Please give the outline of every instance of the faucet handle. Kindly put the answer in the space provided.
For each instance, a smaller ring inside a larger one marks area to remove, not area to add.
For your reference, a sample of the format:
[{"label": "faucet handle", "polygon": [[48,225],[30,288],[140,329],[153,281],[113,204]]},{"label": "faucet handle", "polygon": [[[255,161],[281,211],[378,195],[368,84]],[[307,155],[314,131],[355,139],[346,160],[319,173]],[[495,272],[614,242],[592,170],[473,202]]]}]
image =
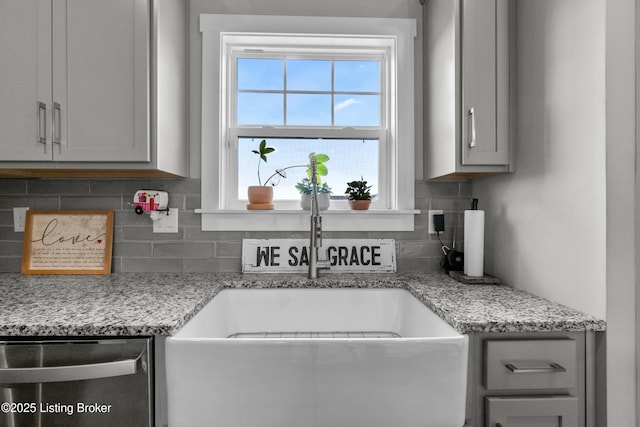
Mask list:
[{"label": "faucet handle", "polygon": [[320,216],[316,216],[314,217],[313,226],[313,231],[315,234],[315,247],[319,248],[322,247],[322,217]]},{"label": "faucet handle", "polygon": [[331,265],[329,260],[318,260],[316,265],[317,269],[325,269],[327,270],[331,269]]}]

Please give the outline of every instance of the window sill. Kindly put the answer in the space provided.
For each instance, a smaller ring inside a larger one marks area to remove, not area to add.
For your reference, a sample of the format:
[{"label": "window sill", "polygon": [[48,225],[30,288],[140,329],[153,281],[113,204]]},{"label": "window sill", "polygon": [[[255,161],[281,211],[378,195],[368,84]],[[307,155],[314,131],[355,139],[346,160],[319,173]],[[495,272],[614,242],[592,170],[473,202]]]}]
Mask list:
[{"label": "window sill", "polygon": [[[195,213],[202,214],[202,231],[309,231],[309,222],[310,212],[302,210],[273,210],[265,211],[196,209]],[[362,211],[340,210],[321,211],[324,231],[414,231],[414,216],[421,212],[417,210],[372,210]]]}]

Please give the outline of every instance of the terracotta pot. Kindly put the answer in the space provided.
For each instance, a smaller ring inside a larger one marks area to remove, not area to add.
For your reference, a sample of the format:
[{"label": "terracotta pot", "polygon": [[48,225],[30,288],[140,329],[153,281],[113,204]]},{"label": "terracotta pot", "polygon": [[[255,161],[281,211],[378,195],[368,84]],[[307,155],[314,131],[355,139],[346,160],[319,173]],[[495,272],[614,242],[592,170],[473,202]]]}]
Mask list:
[{"label": "terracotta pot", "polygon": [[368,210],[370,206],[371,202],[371,200],[349,200],[348,202],[351,209],[354,210]]},{"label": "terracotta pot", "polygon": [[[329,208],[330,204],[330,194],[326,193],[318,193],[318,206],[319,210],[325,210]],[[312,202],[311,203],[312,196],[309,194],[301,194],[301,202],[300,204],[303,210],[310,210]]]},{"label": "terracotta pot", "polygon": [[248,194],[249,204],[247,205],[247,209],[273,209],[273,186],[248,186]]}]

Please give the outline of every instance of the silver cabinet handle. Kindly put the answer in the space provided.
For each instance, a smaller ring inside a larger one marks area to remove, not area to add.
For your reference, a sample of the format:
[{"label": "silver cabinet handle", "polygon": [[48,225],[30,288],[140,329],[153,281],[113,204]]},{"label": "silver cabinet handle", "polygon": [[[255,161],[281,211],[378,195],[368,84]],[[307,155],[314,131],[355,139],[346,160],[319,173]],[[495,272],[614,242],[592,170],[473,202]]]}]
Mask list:
[{"label": "silver cabinet handle", "polygon": [[102,363],[65,366],[45,367],[23,368],[4,368],[0,369],[0,383],[15,384],[47,383],[56,382],[85,380],[114,377],[135,374],[144,368],[142,358],[144,352],[136,358]]},{"label": "silver cabinet handle", "polygon": [[469,148],[473,148],[475,147],[477,143],[476,138],[476,133],[475,114],[475,110],[473,107],[469,109],[470,131],[469,130],[470,135],[469,142]]},{"label": "silver cabinet handle", "polygon": [[60,145],[61,143],[61,106],[58,102],[54,102],[54,106],[53,125],[52,123],[53,129],[52,131],[53,135],[53,143]]},{"label": "silver cabinet handle", "polygon": [[516,374],[539,373],[566,372],[566,369],[561,365],[557,363],[551,363],[547,366],[534,367],[520,368],[511,363],[505,365],[512,373]]},{"label": "silver cabinet handle", "polygon": [[38,102],[38,106],[37,135],[38,135],[37,142],[41,144],[46,144],[46,131],[47,109],[46,104],[42,102]]}]

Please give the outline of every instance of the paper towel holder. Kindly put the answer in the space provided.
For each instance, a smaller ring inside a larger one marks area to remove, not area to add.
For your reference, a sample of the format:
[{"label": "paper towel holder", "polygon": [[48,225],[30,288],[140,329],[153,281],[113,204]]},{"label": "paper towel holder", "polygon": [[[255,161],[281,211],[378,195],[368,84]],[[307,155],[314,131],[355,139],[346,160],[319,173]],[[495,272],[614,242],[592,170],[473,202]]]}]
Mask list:
[{"label": "paper towel holder", "polygon": [[464,212],[464,250],[465,254],[464,265],[464,274],[473,277],[481,277],[484,272],[484,217],[485,211],[477,209],[478,205],[478,198],[472,198],[470,209]]}]

